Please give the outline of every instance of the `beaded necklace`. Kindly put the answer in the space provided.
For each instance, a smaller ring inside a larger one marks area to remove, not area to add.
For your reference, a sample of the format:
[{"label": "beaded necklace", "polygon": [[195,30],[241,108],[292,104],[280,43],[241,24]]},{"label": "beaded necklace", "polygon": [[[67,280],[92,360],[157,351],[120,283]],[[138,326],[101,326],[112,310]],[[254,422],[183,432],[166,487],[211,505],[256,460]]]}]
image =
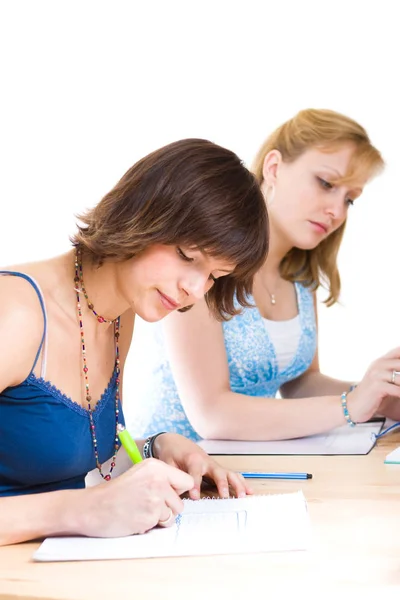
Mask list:
[{"label": "beaded necklace", "polygon": [[[116,456],[119,448],[118,437],[119,403],[120,395],[119,338],[120,316],[111,321],[96,313],[93,305],[89,300],[84,286],[82,266],[82,255],[81,248],[77,245],[75,255],[75,275],[74,279],[77,302],[77,309],[81,338],[82,366],[83,374],[85,382],[85,399],[87,404],[89,415],[89,422],[95,458],[96,466],[102,478],[108,482],[111,478],[111,474],[115,466]],[[89,308],[95,315],[99,323],[114,323],[115,350],[116,356],[115,364],[116,376],[115,411],[115,425],[114,454],[112,458],[109,473],[104,475],[102,471],[102,466],[99,461],[96,431],[91,403],[92,399],[89,386],[88,371],[81,305],[80,298],[80,291],[84,294]]]}]

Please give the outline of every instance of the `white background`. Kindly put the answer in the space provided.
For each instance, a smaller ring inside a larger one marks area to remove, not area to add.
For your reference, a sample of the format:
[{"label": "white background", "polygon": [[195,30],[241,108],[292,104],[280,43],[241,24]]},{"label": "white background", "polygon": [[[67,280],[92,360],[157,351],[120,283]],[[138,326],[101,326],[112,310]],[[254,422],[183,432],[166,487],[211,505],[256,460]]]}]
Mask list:
[{"label": "white background", "polygon": [[[68,235],[74,231],[74,214],[96,203],[138,158],[166,143],[184,137],[204,137],[231,148],[249,164],[268,133],[303,107],[330,108],[346,113],[364,125],[388,164],[384,174],[372,183],[352,210],[340,258],[343,289],[341,306],[319,309],[321,366],[325,373],[348,379],[359,379],[370,361],[400,343],[399,327],[398,258],[399,197],[398,174],[400,170],[399,133],[400,92],[399,76],[400,42],[393,0],[278,1],[232,0],[113,2],[77,0],[0,1],[0,55],[1,59],[0,158],[0,264],[5,265],[48,257],[69,249]],[[125,400],[130,396],[136,354],[145,352],[145,341],[139,335],[134,343],[126,372]]]}]

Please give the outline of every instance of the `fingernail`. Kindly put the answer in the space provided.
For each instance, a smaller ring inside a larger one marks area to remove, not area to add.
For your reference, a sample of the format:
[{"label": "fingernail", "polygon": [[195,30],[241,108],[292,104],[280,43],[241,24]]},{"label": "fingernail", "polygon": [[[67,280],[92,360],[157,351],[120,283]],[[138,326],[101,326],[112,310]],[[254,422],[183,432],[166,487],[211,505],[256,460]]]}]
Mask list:
[{"label": "fingernail", "polygon": [[200,496],[199,492],[196,488],[192,490],[191,493],[192,498],[199,498]]},{"label": "fingernail", "polygon": [[246,496],[246,493],[244,492],[240,492],[239,494],[239,498],[242,498]]},{"label": "fingernail", "polygon": [[223,488],[222,490],[222,494],[223,498],[228,498],[229,496],[229,492],[228,488]]}]

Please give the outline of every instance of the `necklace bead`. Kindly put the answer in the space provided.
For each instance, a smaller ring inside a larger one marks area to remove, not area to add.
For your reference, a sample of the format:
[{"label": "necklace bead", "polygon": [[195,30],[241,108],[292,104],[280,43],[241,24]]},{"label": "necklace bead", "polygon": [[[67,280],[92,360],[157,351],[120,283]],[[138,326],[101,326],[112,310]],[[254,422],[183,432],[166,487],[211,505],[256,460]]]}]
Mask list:
[{"label": "necklace bead", "polygon": [[[116,319],[112,320],[106,318],[100,315],[95,311],[93,303],[89,300],[88,295],[85,288],[83,280],[82,259],[82,254],[81,249],[78,245],[76,248],[75,263],[75,275],[74,280],[75,286],[75,290],[79,297],[79,292],[82,292],[86,300],[88,308],[91,310],[96,317],[99,323],[106,323],[110,324],[115,323]],[[78,298],[78,308],[80,308],[80,301]]]},{"label": "necklace bead", "polygon": [[[81,346],[82,366],[85,388],[85,399],[89,416],[89,425],[92,439],[92,443],[94,451],[96,466],[102,478],[108,482],[111,478],[111,474],[115,466],[116,456],[119,448],[118,431],[120,391],[120,381],[119,338],[120,316],[111,321],[99,315],[95,312],[93,304],[89,300],[84,286],[82,264],[82,255],[80,247],[77,245],[75,256],[75,275],[74,279],[77,302],[77,311],[81,337]],[[109,473],[105,475],[102,471],[102,466],[99,461],[95,423],[93,418],[92,399],[90,392],[88,374],[89,370],[87,364],[86,352],[80,296],[81,290],[86,299],[88,307],[96,317],[99,323],[109,323],[114,325],[115,353],[115,383],[116,387],[115,400],[115,423],[114,454],[111,461]]]}]

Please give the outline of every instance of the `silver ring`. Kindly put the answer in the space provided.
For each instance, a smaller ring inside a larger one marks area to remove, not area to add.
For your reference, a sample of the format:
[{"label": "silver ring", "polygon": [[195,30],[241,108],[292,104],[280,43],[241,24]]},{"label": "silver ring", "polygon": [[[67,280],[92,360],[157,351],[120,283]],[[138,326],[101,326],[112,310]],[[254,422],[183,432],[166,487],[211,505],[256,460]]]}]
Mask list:
[{"label": "silver ring", "polygon": [[168,527],[173,524],[174,520],[175,522],[175,517],[171,508],[169,508],[169,514],[167,518],[158,522],[158,525],[161,527]]},{"label": "silver ring", "polygon": [[394,384],[395,384],[395,380],[396,376],[400,376],[400,371],[393,370],[391,378],[391,383]]}]

